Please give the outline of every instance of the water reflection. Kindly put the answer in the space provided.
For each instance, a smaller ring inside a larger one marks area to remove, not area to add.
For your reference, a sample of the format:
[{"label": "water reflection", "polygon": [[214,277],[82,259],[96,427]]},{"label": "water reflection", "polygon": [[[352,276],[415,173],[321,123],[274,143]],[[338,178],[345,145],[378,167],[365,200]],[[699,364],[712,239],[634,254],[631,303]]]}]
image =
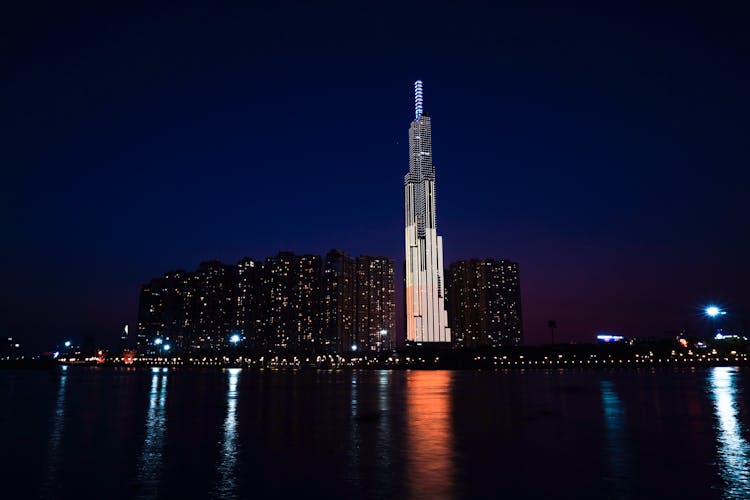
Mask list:
[{"label": "water reflection", "polygon": [[59,379],[56,400],[55,409],[52,420],[52,427],[48,447],[48,456],[47,475],[42,487],[42,497],[47,497],[51,495],[55,485],[58,484],[60,464],[61,460],[61,447],[62,443],[65,413],[65,398],[68,366],[64,365],[60,367],[61,371]]},{"label": "water reflection", "polygon": [[725,487],[724,498],[750,498],[750,452],[747,441],[743,437],[741,431],[741,425],[738,419],[737,388],[736,376],[740,368],[732,367],[714,367],[709,377],[709,384],[715,412],[717,431],[719,471]]},{"label": "water reflection", "polygon": [[219,480],[215,490],[218,498],[238,498],[237,487],[236,468],[239,451],[237,441],[238,436],[237,429],[237,389],[241,368],[228,369],[227,413],[225,418],[223,427],[224,433],[221,448],[220,461],[218,466]]},{"label": "water reflection", "polygon": [[604,416],[606,439],[606,450],[610,467],[610,479],[613,485],[616,498],[629,498],[628,465],[628,451],[625,430],[624,407],[615,389],[614,382],[603,380],[600,387]]},{"label": "water reflection", "polygon": [[359,375],[356,372],[351,374],[350,383],[350,441],[351,443],[349,451],[349,475],[350,479],[355,486],[360,484],[359,472],[360,468],[360,455],[362,444],[360,429],[359,389],[358,384]]},{"label": "water reflection", "polygon": [[453,440],[451,414],[451,394],[453,373],[449,371],[409,371],[407,377],[406,395],[407,423],[407,476],[412,498],[449,498],[453,496],[454,479]]},{"label": "water reflection", "polygon": [[139,498],[156,498],[161,474],[163,455],[164,436],[166,428],[167,368],[153,368],[146,425],[146,432],[142,452],[139,460],[137,480],[140,487]]},{"label": "water reflection", "polygon": [[391,447],[391,426],[389,408],[389,393],[391,386],[391,372],[383,370],[378,373],[377,410],[377,432],[376,455],[376,461],[378,482],[385,487],[391,484],[391,479],[393,474],[392,465],[392,459],[393,451]]}]

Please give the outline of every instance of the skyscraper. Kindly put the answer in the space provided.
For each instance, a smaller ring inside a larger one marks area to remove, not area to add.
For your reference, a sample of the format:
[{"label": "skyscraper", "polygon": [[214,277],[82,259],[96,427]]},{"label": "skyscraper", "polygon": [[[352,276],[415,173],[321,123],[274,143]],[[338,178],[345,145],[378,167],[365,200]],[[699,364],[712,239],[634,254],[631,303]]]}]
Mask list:
[{"label": "skyscraper", "polygon": [[394,264],[393,260],[385,257],[362,255],[356,258],[356,345],[358,349],[369,351],[383,351],[393,347],[395,338],[395,315]]},{"label": "skyscraper", "polygon": [[462,347],[503,346],[518,346],[522,340],[522,324],[519,267],[516,262],[494,259],[472,259],[452,263],[447,273],[447,301],[450,314],[450,324],[455,344]]},{"label": "skyscraper", "polygon": [[172,346],[175,353],[188,348],[192,329],[193,310],[192,303],[192,293],[189,289],[191,274],[179,270],[165,273],[162,277],[152,279],[149,283],[142,286],[140,296],[136,337],[137,342],[136,349],[141,354],[156,354],[157,347],[154,341],[158,338]]},{"label": "skyscraper", "polygon": [[431,342],[451,342],[451,336],[445,305],[442,237],[436,233],[435,171],[432,158],[430,117],[423,111],[422,81],[418,80],[415,84],[415,118],[409,129],[409,171],[405,177],[405,291],[406,337],[408,342],[424,343]]},{"label": "skyscraper", "polygon": [[263,262],[248,257],[241,260],[236,266],[237,280],[237,288],[234,298],[236,302],[235,311],[235,320],[232,334],[240,335],[244,347],[255,349],[266,347],[265,340],[265,317],[264,272]]},{"label": "skyscraper", "polygon": [[215,260],[200,263],[198,270],[194,273],[196,290],[193,302],[194,328],[193,350],[198,349],[202,352],[209,351],[218,352],[227,347],[235,316],[236,270],[232,267]]},{"label": "skyscraper", "polygon": [[316,349],[320,339],[320,293],[322,277],[320,255],[296,255],[291,252],[279,252],[276,257],[265,258],[265,301],[267,305],[266,337],[270,348],[277,350],[293,349]]},{"label": "skyscraper", "polygon": [[324,326],[323,349],[327,351],[345,352],[350,350],[355,338],[356,298],[356,273],[355,260],[345,253],[339,250],[333,249],[325,257],[324,286],[323,301],[322,305]]}]

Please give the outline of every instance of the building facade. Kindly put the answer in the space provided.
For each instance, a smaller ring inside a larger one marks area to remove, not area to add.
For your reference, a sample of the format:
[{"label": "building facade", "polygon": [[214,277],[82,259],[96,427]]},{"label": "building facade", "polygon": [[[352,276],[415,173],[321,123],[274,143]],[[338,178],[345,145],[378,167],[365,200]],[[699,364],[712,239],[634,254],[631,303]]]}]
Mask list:
[{"label": "building facade", "polygon": [[451,343],[451,336],[445,304],[445,288],[442,237],[437,235],[436,217],[435,170],[432,158],[431,135],[431,119],[422,109],[422,82],[418,80],[415,84],[415,119],[409,128],[409,171],[405,177],[405,305],[407,342],[418,343]]},{"label": "building facade", "polygon": [[194,288],[195,292],[192,301],[192,337],[191,350],[199,352],[216,352],[224,350],[229,344],[229,339],[235,323],[235,315],[237,276],[235,266],[227,265],[215,260],[200,263],[198,270],[193,275]]},{"label": "building facade", "polygon": [[522,344],[522,318],[519,268],[518,263],[506,260],[492,259],[471,259],[452,263],[447,273],[447,299],[451,330],[454,336],[454,344],[461,347],[508,346],[516,346]]},{"label": "building facade", "polygon": [[317,349],[316,343],[320,342],[321,333],[320,296],[322,276],[321,257],[316,255],[296,255],[290,252],[280,252],[274,257],[267,258],[265,262],[265,287],[266,342],[270,349],[279,350]]},{"label": "building facade", "polygon": [[324,272],[324,288],[322,309],[324,325],[323,346],[325,351],[345,352],[351,349],[355,339],[356,297],[356,271],[355,260],[344,252],[334,249],[326,254]]},{"label": "building facade", "polygon": [[265,323],[266,317],[265,270],[263,262],[248,257],[241,260],[236,266],[237,284],[236,293],[234,297],[235,303],[235,317],[231,335],[237,334],[246,347],[253,349],[262,349],[267,347],[264,340]]},{"label": "building facade", "polygon": [[382,351],[392,349],[395,343],[395,301],[394,278],[394,260],[385,257],[363,255],[356,258],[356,274],[357,278],[356,287],[356,344],[359,349],[366,351]]},{"label": "building facade", "polygon": [[193,331],[194,306],[193,301],[195,293],[193,275],[182,270],[166,272],[163,276],[154,279],[141,287],[136,335],[136,348],[139,353],[153,355],[157,354],[163,349],[162,345],[168,345],[177,351],[181,351],[189,347]]}]

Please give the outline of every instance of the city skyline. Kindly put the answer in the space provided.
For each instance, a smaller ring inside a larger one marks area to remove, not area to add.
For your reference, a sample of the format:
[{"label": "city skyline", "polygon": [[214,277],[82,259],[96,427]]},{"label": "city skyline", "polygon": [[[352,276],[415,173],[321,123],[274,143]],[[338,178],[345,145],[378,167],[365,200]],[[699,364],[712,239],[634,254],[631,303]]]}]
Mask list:
[{"label": "city skyline", "polygon": [[[122,342],[118,355],[127,347],[133,347],[138,355],[148,357],[167,356],[214,356],[241,352],[261,356],[268,352],[293,354],[378,353],[392,350],[403,342],[396,335],[394,261],[388,257],[368,255],[352,257],[338,249],[333,249],[324,256],[283,251],[261,260],[245,257],[235,264],[226,264],[217,260],[201,262],[195,271],[175,270],[166,272],[141,285],[135,340]],[[61,351],[70,346],[60,344]]]},{"label": "city skyline", "polygon": [[[271,255],[283,248],[318,255],[333,247],[394,258],[397,284],[403,279],[403,175],[409,150],[403,126],[413,117],[411,83],[419,77],[428,83],[440,180],[440,232],[448,237],[443,261],[501,257],[522,264],[524,340],[531,345],[549,342],[548,319],[557,321],[556,341],[588,341],[600,330],[631,336],[659,336],[684,328],[703,332],[708,326],[703,307],[716,302],[727,312],[720,322],[747,329],[750,299],[745,258],[750,249],[743,189],[744,167],[750,160],[747,148],[750,74],[744,61],[748,38],[740,13],[689,5],[676,9],[660,4],[601,5],[576,11],[555,5],[482,7],[475,10],[410,5],[370,13],[300,4],[289,10],[269,5],[177,8],[93,4],[78,10],[52,3],[36,8],[18,4],[8,12],[2,63],[3,164],[8,172],[3,199],[6,242],[1,253],[8,267],[1,305],[0,328],[32,352],[48,349],[63,338],[93,335],[103,344],[116,345],[123,324],[135,325],[138,289],[148,277],[213,258],[233,263],[247,255]],[[403,322],[403,296],[397,292],[397,321]]]}]

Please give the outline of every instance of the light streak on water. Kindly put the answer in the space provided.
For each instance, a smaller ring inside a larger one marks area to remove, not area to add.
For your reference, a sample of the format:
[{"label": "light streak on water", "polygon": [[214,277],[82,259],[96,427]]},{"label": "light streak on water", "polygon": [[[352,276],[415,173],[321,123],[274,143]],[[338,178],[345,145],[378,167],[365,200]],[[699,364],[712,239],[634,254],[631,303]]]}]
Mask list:
[{"label": "light streak on water", "polygon": [[48,447],[48,456],[47,475],[45,480],[42,485],[42,497],[47,497],[54,496],[53,492],[60,478],[61,452],[64,428],[66,387],[68,366],[64,365],[60,367],[61,373],[59,378],[55,408],[52,420],[52,427]]},{"label": "light streak on water", "polygon": [[237,389],[241,368],[228,369],[227,413],[224,422],[223,429],[224,433],[221,446],[220,461],[217,468],[219,478],[216,490],[217,498],[229,499],[238,498],[237,483],[237,474],[236,470],[239,452],[237,425],[237,409],[238,393]]},{"label": "light streak on water", "polygon": [[625,433],[626,426],[624,406],[616,391],[614,383],[608,380],[602,380],[600,386],[604,417],[606,444],[606,452],[608,457],[610,470],[610,480],[614,489],[614,498],[630,498],[629,478],[629,460],[628,445]]},{"label": "light streak on water", "polygon": [[750,498],[750,451],[747,440],[743,438],[741,425],[738,419],[737,386],[736,376],[740,370],[736,367],[714,367],[709,376],[709,386],[714,406],[714,411],[716,420],[718,465],[721,478],[724,484],[724,498],[731,499]]},{"label": "light streak on water", "polygon": [[164,437],[166,429],[167,374],[155,367],[152,371],[151,387],[149,394],[149,406],[146,419],[146,430],[144,442],[137,469],[137,483],[140,487],[138,498],[156,498],[161,477],[163,457]]}]

